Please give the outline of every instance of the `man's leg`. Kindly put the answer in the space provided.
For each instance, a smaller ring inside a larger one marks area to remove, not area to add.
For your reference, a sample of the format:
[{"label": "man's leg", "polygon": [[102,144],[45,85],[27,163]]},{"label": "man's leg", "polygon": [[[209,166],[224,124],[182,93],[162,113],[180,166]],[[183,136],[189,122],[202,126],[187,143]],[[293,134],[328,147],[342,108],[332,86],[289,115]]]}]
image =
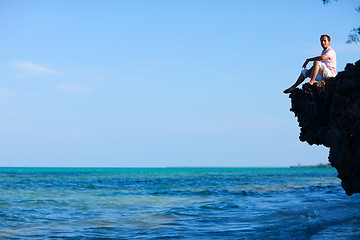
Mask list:
[{"label": "man's leg", "polygon": [[313,85],[314,82],[319,72],[319,63],[318,61],[314,61],[313,68],[312,68],[313,70],[311,79],[309,83],[309,84]]},{"label": "man's leg", "polygon": [[[289,88],[285,90],[284,89],[284,93],[290,93],[295,90],[297,86],[301,84],[305,79],[305,78],[301,72],[300,75],[294,85],[293,85]],[[309,69],[308,73],[310,71]],[[307,73],[306,75],[308,75]]]}]

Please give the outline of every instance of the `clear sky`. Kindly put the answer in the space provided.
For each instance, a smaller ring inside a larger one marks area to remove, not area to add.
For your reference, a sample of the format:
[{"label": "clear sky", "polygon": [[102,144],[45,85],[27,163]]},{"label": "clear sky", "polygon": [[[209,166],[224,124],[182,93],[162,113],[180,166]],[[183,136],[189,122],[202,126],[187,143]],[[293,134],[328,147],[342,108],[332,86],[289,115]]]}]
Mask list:
[{"label": "clear sky", "polygon": [[328,149],[322,146],[311,146],[299,141],[299,127],[294,115],[290,110],[290,98],[281,92],[295,81],[306,58],[320,55],[321,49],[319,38],[321,34],[329,34],[332,38],[331,45],[337,54],[338,70],[342,71],[348,62],[353,63],[360,58],[360,45],[345,43],[352,28],[358,26],[360,15],[355,10],[359,0],[340,0],[324,6],[321,0],[240,1],[236,0],[190,0],[73,1],[59,0],[34,1],[0,0],[0,7],[0,84],[0,166],[47,166],[122,167],[203,166],[248,167],[304,165],[327,163]]}]

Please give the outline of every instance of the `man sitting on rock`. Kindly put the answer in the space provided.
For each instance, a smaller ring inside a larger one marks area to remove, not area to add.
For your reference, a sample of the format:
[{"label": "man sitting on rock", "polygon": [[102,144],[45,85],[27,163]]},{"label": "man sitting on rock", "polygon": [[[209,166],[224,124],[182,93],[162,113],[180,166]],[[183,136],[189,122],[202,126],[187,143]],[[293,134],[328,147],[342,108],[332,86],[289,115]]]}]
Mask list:
[{"label": "man sitting on rock", "polygon": [[[294,85],[284,91],[284,93],[290,93],[295,90],[297,86],[301,84],[305,80],[306,76],[311,78],[309,84],[313,85],[314,81],[319,81],[328,79],[336,76],[336,54],[334,50],[330,46],[330,36],[326,35],[321,35],[320,40],[323,50],[320,56],[315,57],[306,59],[305,63],[303,65],[303,69],[299,77]],[[313,66],[308,70],[305,66],[311,61],[313,61]]]}]

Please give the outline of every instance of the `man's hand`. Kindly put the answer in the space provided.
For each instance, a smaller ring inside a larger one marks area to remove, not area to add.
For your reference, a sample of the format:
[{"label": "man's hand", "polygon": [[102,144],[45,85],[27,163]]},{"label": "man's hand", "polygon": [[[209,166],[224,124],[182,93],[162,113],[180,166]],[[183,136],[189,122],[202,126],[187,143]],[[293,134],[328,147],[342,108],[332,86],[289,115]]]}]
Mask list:
[{"label": "man's hand", "polygon": [[312,80],[308,83],[311,85],[315,84],[314,83],[314,80]]},{"label": "man's hand", "polygon": [[306,68],[307,65],[309,61],[307,58],[302,67],[305,68]]}]

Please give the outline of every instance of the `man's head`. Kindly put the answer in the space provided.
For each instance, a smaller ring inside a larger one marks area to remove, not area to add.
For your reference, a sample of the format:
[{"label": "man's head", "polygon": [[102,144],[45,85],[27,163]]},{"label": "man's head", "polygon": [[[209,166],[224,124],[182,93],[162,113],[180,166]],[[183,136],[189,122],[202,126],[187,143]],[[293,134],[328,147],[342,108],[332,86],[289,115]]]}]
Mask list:
[{"label": "man's head", "polygon": [[330,45],[330,40],[331,40],[330,36],[326,35],[321,35],[320,39],[321,45],[323,48],[323,49],[327,49]]}]

